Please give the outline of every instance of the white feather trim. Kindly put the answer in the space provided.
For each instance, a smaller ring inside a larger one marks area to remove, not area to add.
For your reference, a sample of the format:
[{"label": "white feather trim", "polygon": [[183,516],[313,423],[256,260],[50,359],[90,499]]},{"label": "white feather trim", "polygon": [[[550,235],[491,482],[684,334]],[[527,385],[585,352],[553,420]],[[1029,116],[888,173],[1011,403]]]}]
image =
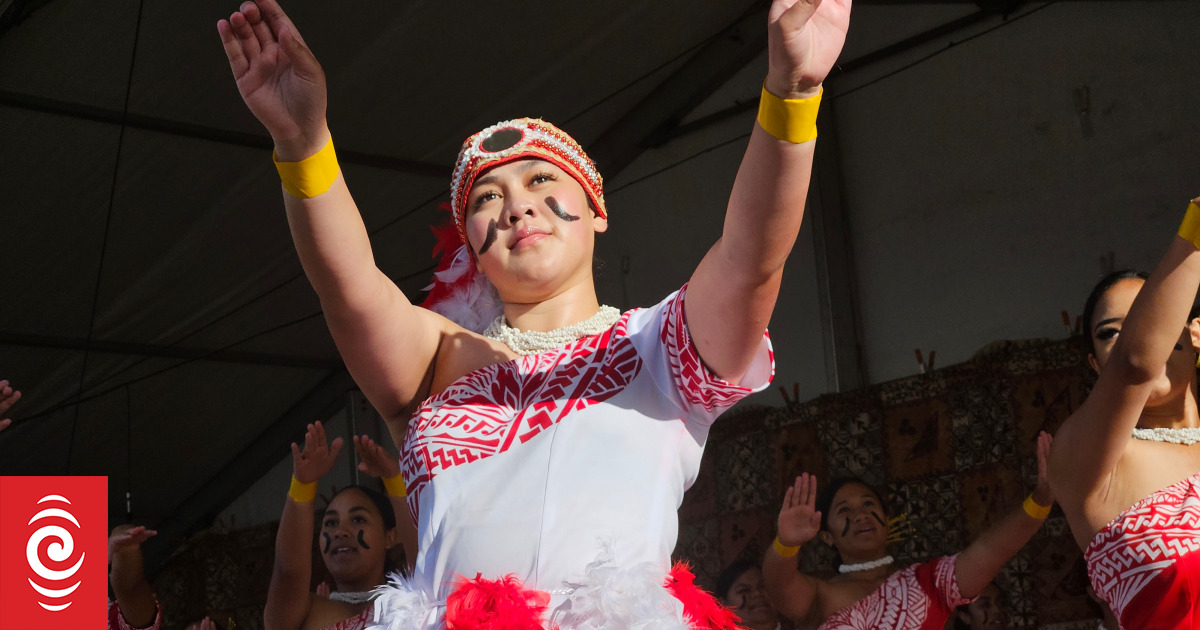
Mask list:
[{"label": "white feather trim", "polygon": [[430,310],[438,313],[469,330],[481,334],[503,311],[503,305],[495,288],[483,274],[476,272],[466,247],[460,244],[448,268],[434,273],[434,281],[423,290],[428,291],[438,284],[455,285],[466,276],[471,280],[454,287],[444,299],[429,306]]},{"label": "white feather trim", "polygon": [[398,573],[391,573],[388,583],[375,589],[377,596],[374,602],[373,621],[367,626],[367,630],[426,630],[439,627],[439,607],[430,601],[427,590]]},{"label": "white feather trim", "polygon": [[562,629],[579,630],[691,630],[691,625],[684,619],[682,603],[664,587],[665,575],[661,567],[649,562],[621,568],[611,548],[606,545],[597,559],[586,567],[582,579],[569,584],[574,590],[568,597],[567,603],[559,607],[554,616],[554,620]]}]

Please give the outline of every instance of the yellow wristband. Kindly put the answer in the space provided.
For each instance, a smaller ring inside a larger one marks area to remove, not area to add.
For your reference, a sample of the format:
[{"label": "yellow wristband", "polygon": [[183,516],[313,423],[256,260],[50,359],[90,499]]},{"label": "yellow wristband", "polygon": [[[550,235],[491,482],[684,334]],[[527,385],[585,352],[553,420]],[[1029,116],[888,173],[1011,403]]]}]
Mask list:
[{"label": "yellow wristband", "polygon": [[796,556],[801,546],[788,546],[784,544],[776,537],[773,543],[773,549],[780,557],[789,558]]},{"label": "yellow wristband", "polygon": [[783,99],[769,92],[764,83],[757,119],[760,126],[768,133],[778,139],[793,143],[803,143],[815,139],[817,135],[816,119],[823,88],[815,96],[805,99]]},{"label": "yellow wristband", "polygon": [[317,493],[317,482],[301,483],[293,475],[288,494],[296,503],[306,503],[314,500]]},{"label": "yellow wristband", "polygon": [[387,492],[390,497],[402,498],[406,496],[406,486],[402,474],[395,475],[397,476],[382,479],[383,484]]},{"label": "yellow wristband", "polygon": [[1191,202],[1188,206],[1185,216],[1178,230],[1178,235],[1191,243],[1200,250],[1200,209],[1195,202]]},{"label": "yellow wristband", "polygon": [[323,148],[315,154],[298,162],[280,162],[273,151],[273,160],[281,179],[284,189],[290,194],[299,198],[311,198],[327,192],[338,176],[339,169],[331,138]]},{"label": "yellow wristband", "polygon": [[1031,493],[1024,501],[1022,507],[1026,514],[1032,518],[1038,520],[1043,520],[1047,518],[1051,511],[1052,506],[1044,506],[1036,502]]}]

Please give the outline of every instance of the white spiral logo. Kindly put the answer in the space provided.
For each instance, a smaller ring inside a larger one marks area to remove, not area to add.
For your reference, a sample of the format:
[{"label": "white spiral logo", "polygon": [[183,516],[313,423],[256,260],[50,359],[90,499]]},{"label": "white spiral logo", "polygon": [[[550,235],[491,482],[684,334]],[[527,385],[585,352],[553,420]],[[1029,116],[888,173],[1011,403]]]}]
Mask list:
[{"label": "white spiral logo", "polygon": [[[44,580],[52,582],[63,582],[71,579],[82,566],[85,554],[81,553],[78,561],[67,570],[54,570],[45,565],[39,553],[42,542],[49,537],[52,541],[46,547],[46,556],[55,563],[64,563],[69,561],[74,551],[74,542],[71,532],[61,526],[48,524],[42,526],[32,534],[27,544],[26,550],[27,562],[35,574]],[[35,514],[29,521],[30,526],[37,521],[49,518],[62,519],[73,524],[78,531],[80,525],[76,519],[69,511],[55,507],[48,507]],[[81,580],[67,587],[54,589],[37,584],[32,578],[28,578],[30,585],[43,596],[52,600],[60,600],[67,597],[80,586]],[[39,600],[38,604],[47,610],[56,612],[66,609],[72,602],[68,601],[62,604],[50,604]],[[47,502],[60,502],[70,505],[70,501],[59,495],[48,495],[38,500],[38,505]]]}]

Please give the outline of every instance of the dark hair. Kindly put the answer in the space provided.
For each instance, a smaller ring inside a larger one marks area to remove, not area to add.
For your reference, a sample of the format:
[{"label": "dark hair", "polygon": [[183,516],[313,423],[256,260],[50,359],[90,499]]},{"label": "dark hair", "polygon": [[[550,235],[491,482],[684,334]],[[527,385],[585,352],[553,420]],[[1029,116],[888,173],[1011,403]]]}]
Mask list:
[{"label": "dark hair", "polygon": [[350,485],[338,491],[333,498],[349,490],[357,490],[363,493],[375,506],[379,512],[382,518],[385,531],[393,529],[397,526],[397,518],[393,507],[390,500],[387,496],[380,492],[371,488],[359,485]]},{"label": "dark hair", "polygon": [[755,568],[759,568],[759,563],[746,559],[740,559],[724,568],[717,577],[715,585],[715,593],[719,599],[723,602],[727,601],[730,590],[736,580],[748,571]]},{"label": "dark hair", "polygon": [[828,523],[829,513],[834,497],[841,488],[852,483],[864,486],[879,499],[881,506],[887,508],[883,504],[883,495],[873,486],[861,478],[850,476],[836,478],[828,483],[820,490],[816,499],[815,509],[821,512],[821,529],[829,532]]},{"label": "dark hair", "polygon": [[1085,304],[1082,316],[1083,333],[1087,341],[1087,352],[1094,354],[1095,349],[1092,331],[1092,320],[1095,309],[1099,301],[1114,285],[1123,280],[1137,278],[1144,280],[1148,278],[1148,273],[1132,269],[1123,269],[1106,274],[1094,287],[1089,295]]}]

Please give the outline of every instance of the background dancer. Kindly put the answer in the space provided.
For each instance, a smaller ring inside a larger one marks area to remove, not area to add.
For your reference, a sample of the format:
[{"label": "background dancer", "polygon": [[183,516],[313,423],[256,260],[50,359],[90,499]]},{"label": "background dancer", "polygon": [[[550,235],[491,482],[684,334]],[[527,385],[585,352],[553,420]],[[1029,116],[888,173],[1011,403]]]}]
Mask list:
[{"label": "background dancer", "polygon": [[[1054,504],[1046,473],[1051,437],[1043,431],[1038,440],[1038,478],[1036,488],[1022,506],[987,529],[962,552],[900,569],[887,552],[888,516],[879,493],[859,479],[841,479],[826,487],[818,497],[816,477],[804,473],[786,492],[778,523],[778,537],[764,559],[764,573],[771,598],[779,612],[796,622],[798,628],[828,630],[942,630],[955,609],[979,596],[1001,569],[1038,530]],[[842,563],[837,577],[822,580],[799,572],[795,562],[800,546],[817,537],[836,549]]]},{"label": "background dancer", "polygon": [[1200,627],[1200,555],[1193,550],[1200,548],[1200,446],[1200,420],[1197,413],[1197,345],[1200,341],[1200,322],[1188,319],[1200,282],[1200,210],[1193,199],[1181,227],[1154,272],[1147,278],[1136,272],[1119,272],[1104,278],[1090,294],[1083,315],[1092,351],[1087,360],[1099,376],[1085,403],[1059,428],[1051,460],[1055,490],[1077,543],[1084,550],[1092,586],[1126,630]]},{"label": "background dancer", "polygon": [[[329,443],[320,422],[308,426],[303,450],[293,443],[293,481],[282,513],[276,540],[275,561],[264,614],[265,627],[269,630],[294,630],[302,628],[319,628],[329,630],[363,630],[371,618],[372,590],[386,582],[388,549],[396,544],[399,536],[395,511],[389,498],[376,491],[360,486],[349,486],[335,494],[322,516],[318,550],[337,590],[324,597],[311,593],[314,504],[318,482],[335,464],[343,443],[340,437]],[[364,463],[364,473],[378,463],[377,445],[363,437],[354,439]],[[394,481],[388,484],[389,494],[393,494]]]},{"label": "background dancer", "polygon": [[[500,608],[524,602],[526,623],[626,627],[662,620],[664,626],[725,624],[729,614],[696,589],[685,571],[668,574],[682,493],[694,481],[709,425],[725,408],[769,382],[773,362],[764,332],[776,299],[784,265],[800,226],[811,171],[820,85],[841,50],[849,18],[848,0],[776,0],[769,11],[769,64],[760,114],[733,187],[722,234],[682,289],[653,308],[621,314],[597,303],[591,269],[595,234],[608,228],[601,177],[578,145],[564,132],[540,120],[520,119],[495,125],[467,140],[453,174],[451,204],[462,245],[444,282],[478,270],[487,295],[494,289],[503,309],[485,336],[413,304],[374,265],[367,233],[336,163],[325,119],[326,91],[322,68],[275,0],[244,5],[218,28],[242,98],[274,138],[288,216],[298,253],[349,371],[387,423],[401,451],[411,514],[419,521],[420,549],[414,576],[377,607],[380,617],[393,625],[491,623]],[[501,91],[504,82],[481,82]]]}]

